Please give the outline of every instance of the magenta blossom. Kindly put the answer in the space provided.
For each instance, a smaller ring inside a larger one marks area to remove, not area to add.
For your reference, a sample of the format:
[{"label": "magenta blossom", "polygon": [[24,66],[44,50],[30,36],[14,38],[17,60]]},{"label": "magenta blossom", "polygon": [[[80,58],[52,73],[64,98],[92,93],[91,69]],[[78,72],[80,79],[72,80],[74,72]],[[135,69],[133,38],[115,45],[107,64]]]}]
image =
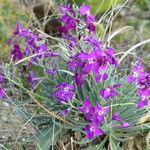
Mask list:
[{"label": "magenta blossom", "polygon": [[60,19],[61,23],[62,21],[62,26],[58,27],[58,31],[63,35],[70,35],[70,34],[71,31],[75,32],[78,24],[79,24],[79,20],[80,19],[76,18],[76,16],[73,10],[70,5],[71,4],[66,4],[68,5],[62,5],[61,4],[60,9],[63,14]]},{"label": "magenta blossom", "polygon": [[130,126],[130,124],[129,123],[124,121],[123,118],[122,119],[119,115],[119,112],[115,112],[112,116],[112,119],[120,123],[121,123],[123,129],[124,128],[129,128]]},{"label": "magenta blossom", "polygon": [[83,112],[87,122],[88,121],[91,123],[87,125],[86,125],[85,129],[86,133],[86,137],[89,139],[93,139],[93,138],[104,134],[104,131],[98,127],[100,126],[100,125],[104,120],[106,116],[109,112],[109,107],[107,106],[102,106],[97,102],[95,106],[92,106],[90,101],[89,99],[85,99],[83,102],[83,104],[79,109]]},{"label": "magenta blossom", "polygon": [[90,100],[86,99],[83,101],[83,106],[79,107],[79,108],[85,115],[86,120],[90,120],[95,110],[93,106],[91,106]]},{"label": "magenta blossom", "polygon": [[37,77],[36,78],[34,71],[32,69],[30,72],[29,70],[29,74],[27,78],[28,81],[32,90],[34,89],[38,81],[42,79]]},{"label": "magenta blossom", "polygon": [[5,93],[4,89],[2,88],[0,88],[0,98],[4,98],[6,96]]},{"label": "magenta blossom", "polygon": [[58,84],[54,87],[53,96],[57,101],[58,103],[65,102],[65,103],[69,101],[73,98],[74,94],[74,86],[71,84],[65,83],[67,82],[61,82],[63,83]]},{"label": "magenta blossom", "polygon": [[[90,44],[95,48],[93,49],[97,48],[95,49],[102,50],[103,48],[103,46],[101,42],[97,39],[95,34],[92,34],[88,37],[85,36],[84,39],[87,44]],[[102,57],[103,56],[105,55],[103,51]]]},{"label": "magenta blossom", "polygon": [[140,78],[141,80],[144,76],[144,67],[142,63],[138,62],[134,65],[136,66],[133,66],[132,71],[132,75],[128,75],[127,78],[127,82],[133,82],[137,79]]},{"label": "magenta blossom", "polygon": [[[74,78],[77,84],[81,86],[83,83],[83,77],[87,77],[90,73],[90,72],[94,73],[95,78],[96,82],[101,82],[99,81],[105,80],[108,78],[108,74],[106,72],[108,65],[114,65],[117,67],[118,64],[116,59],[113,55],[114,53],[113,49],[109,48],[109,50],[105,51],[105,52],[100,49],[97,48],[100,47],[101,47],[99,42],[98,44],[94,39],[96,45],[95,49],[92,51],[88,53],[89,52],[84,52],[82,51],[79,53],[72,57],[70,57],[70,59],[67,63],[69,66],[70,70],[74,72],[75,74],[75,78]],[[111,55],[112,53],[112,57]],[[78,69],[78,73],[77,71]],[[79,83],[81,84],[78,84]]]},{"label": "magenta blossom", "polygon": [[90,12],[90,8],[91,10],[90,6],[86,5],[87,4],[82,4],[79,9],[79,13],[83,15],[84,17],[85,15],[87,25],[87,29],[88,28],[90,32],[95,32],[96,30],[96,28],[94,24],[95,20],[95,16],[91,15]]},{"label": "magenta blossom", "polygon": [[4,82],[4,78],[1,74],[0,76],[0,83],[3,83]]},{"label": "magenta blossom", "polygon": [[19,45],[15,44],[14,45],[13,49],[11,53],[14,61],[17,60],[21,60],[23,57],[23,53],[22,53]]},{"label": "magenta blossom", "polygon": [[97,102],[95,106],[94,105],[95,113],[93,115],[92,121],[93,123],[98,125],[99,124],[103,122],[105,117],[109,112],[109,107],[107,106],[102,107],[104,106],[102,106]]},{"label": "magenta blossom", "polygon": [[[13,48],[11,52],[12,57],[14,61],[17,60],[21,60],[23,57],[28,56],[33,54],[37,54],[36,56],[31,58],[28,63],[31,64],[34,62],[39,62],[36,60],[43,57],[47,58],[50,57],[54,57],[58,56],[58,54],[49,50],[47,44],[42,42],[42,44],[39,44],[41,40],[39,37],[28,29],[24,28],[20,23],[17,23],[17,25],[14,31],[12,36],[11,37],[8,42],[9,45],[13,45]],[[21,48],[21,43],[15,43],[16,40],[13,41],[13,39],[20,38],[24,40],[24,46],[25,46],[22,51]]]},{"label": "magenta blossom", "polygon": [[130,126],[131,125],[127,122],[122,122],[122,128],[129,128]]},{"label": "magenta blossom", "polygon": [[147,105],[148,105],[148,99],[144,98],[146,99],[139,100],[138,103],[137,107],[138,109],[142,108]]},{"label": "magenta blossom", "polygon": [[104,81],[107,80],[108,76],[108,74],[106,73],[96,73],[95,76],[95,81],[98,82]]},{"label": "magenta blossom", "polygon": [[51,75],[55,75],[56,73],[57,72],[53,69],[47,69],[46,68],[45,73]]},{"label": "magenta blossom", "polygon": [[112,119],[117,121],[121,121],[123,119],[119,116],[119,112],[115,112],[112,116]]},{"label": "magenta blossom", "polygon": [[100,90],[100,96],[106,99],[111,98],[112,98],[118,94],[118,91],[117,93],[116,88],[120,87],[122,85],[120,84],[114,84],[113,86],[109,86],[108,88]]},{"label": "magenta blossom", "polygon": [[74,76],[74,79],[78,87],[79,85],[79,87],[82,86],[83,82],[83,75],[81,74],[76,73]]},{"label": "magenta blossom", "polygon": [[71,10],[71,8],[70,4],[66,4],[68,5],[61,5],[60,7],[60,11],[63,13],[67,12]]},{"label": "magenta blossom", "polygon": [[128,75],[127,78],[127,82],[135,82],[137,87],[137,90],[139,94],[140,99],[137,106],[138,109],[142,108],[147,105],[148,105],[148,100],[150,96],[150,73],[144,71],[144,65],[140,62],[138,62],[133,66],[132,71],[132,75]]},{"label": "magenta blossom", "polygon": [[83,4],[82,4],[79,9],[79,13],[83,15],[84,17],[84,15],[88,15],[90,13],[90,9],[91,9],[89,5]]},{"label": "magenta blossom", "polygon": [[93,23],[89,23],[87,28],[88,28],[90,32],[95,32],[96,30],[96,28],[94,24]]},{"label": "magenta blossom", "polygon": [[68,109],[61,110],[59,113],[60,115],[64,117],[68,115],[69,113],[69,109],[67,108]]},{"label": "magenta blossom", "polygon": [[104,131],[101,129],[96,125],[89,125],[89,124],[85,126],[86,136],[88,139],[94,139],[92,138],[100,136],[104,134]]}]

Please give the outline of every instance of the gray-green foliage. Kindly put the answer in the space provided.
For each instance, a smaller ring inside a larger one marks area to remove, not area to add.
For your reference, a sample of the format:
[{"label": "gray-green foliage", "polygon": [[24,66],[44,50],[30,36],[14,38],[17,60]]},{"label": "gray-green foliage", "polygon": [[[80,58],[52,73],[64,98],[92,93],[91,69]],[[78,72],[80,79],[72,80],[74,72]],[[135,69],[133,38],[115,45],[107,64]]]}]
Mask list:
[{"label": "gray-green foliage", "polygon": [[[103,149],[107,140],[112,150],[121,149],[119,143],[124,142],[130,139],[137,134],[144,132],[150,128],[150,123],[138,124],[138,120],[146,114],[150,110],[150,106],[145,107],[141,109],[137,109],[136,107],[138,99],[136,89],[136,85],[133,83],[126,83],[126,75],[123,76],[120,74],[112,67],[108,69],[109,78],[108,80],[97,83],[93,80],[93,75],[85,79],[85,83],[82,88],[76,87],[76,95],[70,103],[66,104],[59,104],[58,106],[54,99],[50,96],[50,92],[52,92],[54,85],[63,81],[71,83],[73,78],[72,73],[67,71],[67,67],[63,67],[63,71],[58,71],[56,77],[46,76],[44,80],[38,84],[37,90],[31,91],[27,88],[24,85],[17,73],[19,68],[12,63],[4,65],[4,71],[6,78],[10,81],[10,85],[14,87],[13,91],[17,100],[9,98],[16,104],[18,112],[26,121],[30,120],[29,123],[35,128],[37,132],[27,138],[26,137],[24,142],[32,142],[34,141],[38,143],[38,149],[45,150],[52,146],[61,138],[62,134],[69,132],[69,135],[71,132],[78,131],[84,133],[84,127],[86,123],[85,119],[80,117],[81,112],[77,109],[81,104],[82,106],[82,102],[85,97],[88,97],[93,105],[98,101],[104,106],[106,105],[111,107],[109,117],[105,118],[105,122],[101,128],[106,132],[106,136],[100,144],[97,144],[95,148],[99,148]],[[70,113],[65,119],[74,125],[66,124],[58,119],[46,113],[41,109],[37,110],[37,115],[32,117],[32,113],[27,109],[26,104],[31,104],[32,99],[28,95],[28,91],[34,97],[43,105],[50,111],[54,111],[57,113],[61,110],[65,108],[70,108]],[[115,83],[121,83],[122,85],[118,90],[119,94],[112,100],[105,100],[99,97],[99,90]],[[120,112],[120,116],[126,121],[130,123],[131,127],[127,129],[123,129],[120,127],[114,128],[113,126],[117,123],[111,120],[111,115],[116,111]],[[84,139],[79,142],[73,141],[74,143],[83,144],[90,142],[92,142],[86,139],[86,142]],[[18,88],[22,90],[22,95],[16,93]],[[42,128],[36,128],[41,124],[43,124]],[[78,117],[78,121],[74,120]],[[25,99],[21,98],[25,96]],[[17,106],[20,104],[21,102],[21,106]]]}]

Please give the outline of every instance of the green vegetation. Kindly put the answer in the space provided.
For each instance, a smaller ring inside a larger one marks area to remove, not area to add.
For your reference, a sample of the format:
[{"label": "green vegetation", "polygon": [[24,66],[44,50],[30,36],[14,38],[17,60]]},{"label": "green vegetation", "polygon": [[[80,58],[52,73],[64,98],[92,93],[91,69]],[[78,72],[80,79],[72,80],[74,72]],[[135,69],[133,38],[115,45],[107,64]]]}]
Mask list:
[{"label": "green vegetation", "polygon": [[3,61],[5,57],[7,59],[9,54],[8,50],[9,50],[7,43],[8,38],[9,38],[12,31],[18,21],[22,22],[22,24],[27,24],[27,23],[29,16],[26,15],[25,11],[23,11],[23,10],[17,2],[13,2],[9,0],[0,0],[0,55],[0,61],[3,57]]}]

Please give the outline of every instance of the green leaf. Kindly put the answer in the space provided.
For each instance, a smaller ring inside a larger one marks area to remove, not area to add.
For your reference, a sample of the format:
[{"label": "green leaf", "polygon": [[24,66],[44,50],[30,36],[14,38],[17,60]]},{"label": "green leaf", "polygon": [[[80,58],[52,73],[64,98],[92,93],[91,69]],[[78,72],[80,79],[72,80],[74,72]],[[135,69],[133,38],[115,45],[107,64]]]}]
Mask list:
[{"label": "green leaf", "polygon": [[107,140],[108,140],[108,136],[107,136],[99,143],[101,144],[99,144],[95,146],[94,146],[92,150],[99,150],[104,149],[104,146]]},{"label": "green leaf", "polygon": [[78,144],[85,144],[89,143],[93,141],[93,140],[94,139],[90,140],[85,137],[86,138],[84,138],[80,141],[71,140],[75,143]]},{"label": "green leaf", "polygon": [[50,146],[55,145],[58,140],[59,140],[60,136],[61,129],[57,126],[56,126],[54,123],[52,127],[47,129],[46,132],[45,136],[42,138],[38,144],[38,146],[37,150],[49,150]]},{"label": "green leaf", "polygon": [[61,135],[61,128],[54,123],[50,122],[52,123],[49,123],[49,125],[42,129],[37,131],[37,132],[32,135],[33,136],[27,137],[25,138],[25,142],[37,142],[38,144],[37,150],[47,150],[51,147],[49,146],[55,145],[58,140],[60,139]]}]

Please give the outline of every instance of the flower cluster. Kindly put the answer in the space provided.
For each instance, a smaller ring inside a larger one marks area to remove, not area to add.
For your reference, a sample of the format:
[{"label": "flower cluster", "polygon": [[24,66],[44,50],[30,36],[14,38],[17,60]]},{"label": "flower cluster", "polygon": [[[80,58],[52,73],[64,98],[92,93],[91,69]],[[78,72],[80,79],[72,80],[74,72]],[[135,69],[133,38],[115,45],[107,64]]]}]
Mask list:
[{"label": "flower cluster", "polygon": [[136,82],[137,88],[138,88],[138,92],[140,97],[140,100],[139,100],[137,108],[141,108],[147,105],[148,105],[148,100],[150,96],[150,74],[149,72],[145,72],[144,70],[144,66],[141,62],[137,62],[135,65],[134,67],[133,65],[132,71],[132,75],[128,75],[127,78],[127,82]]},{"label": "flower cluster", "polygon": [[[25,28],[19,23],[18,22],[14,31],[13,30],[13,34],[11,37],[8,41],[8,44],[13,46],[11,53],[13,60],[13,61],[20,60],[26,57],[30,56],[31,59],[27,59],[27,60],[24,65],[26,67],[30,65],[30,66],[34,63],[38,63],[38,59],[45,58],[44,61],[46,61],[46,58],[51,58],[59,56],[59,53],[54,52],[49,50],[47,45],[45,41],[43,42],[44,37],[42,37],[42,39],[35,34],[29,30]],[[35,89],[34,88],[37,82],[38,80],[39,82],[40,78],[35,77],[35,72],[34,74],[33,70],[30,70],[27,79],[30,85],[31,85],[31,89]],[[46,73],[49,74],[54,74],[54,73],[53,69],[46,69]],[[22,39],[23,41],[23,42],[21,41]],[[44,65],[44,62],[43,63]]]},{"label": "flower cluster", "polygon": [[66,35],[70,33],[68,32],[71,32],[71,30],[76,31],[77,25],[79,24],[79,20],[76,18],[76,14],[74,10],[72,9],[70,4],[66,4],[68,5],[61,5],[60,8],[61,13],[65,14],[61,16],[63,17],[60,18],[60,20],[64,25],[60,27],[58,27],[58,31],[62,32],[61,33]]},{"label": "flower cluster", "polygon": [[55,85],[54,89],[53,94],[52,94],[54,98],[55,98],[58,103],[64,102],[65,103],[66,103],[72,99],[74,95],[74,86],[71,84],[65,83],[67,82],[62,82],[62,83]]},{"label": "flower cluster", "polygon": [[[46,57],[44,58],[51,57],[55,57],[60,55],[57,53],[55,53],[49,50],[47,44],[45,43],[39,44],[41,40],[37,35],[25,28],[19,23],[18,22],[12,36],[11,37],[8,41],[8,44],[11,45],[12,43],[13,47],[11,54],[14,61],[16,60],[20,60],[25,57],[31,55],[36,54],[38,55],[31,58],[30,63],[37,61],[37,57],[38,58]],[[20,43],[22,38],[24,40],[23,45],[23,47]]]},{"label": "flower cluster", "polygon": [[105,89],[100,90],[100,96],[103,98],[107,98],[105,99],[112,98],[118,94],[118,93],[115,89],[121,86],[121,84],[116,84],[112,86],[110,86]]},{"label": "flower cluster", "polygon": [[[105,132],[99,127],[102,126],[104,123],[104,121],[110,110],[109,106],[102,106],[98,103],[100,102],[96,102],[96,105],[94,106],[92,106],[90,101],[89,99],[85,99],[83,102],[83,105],[80,107],[79,108],[84,114],[86,121],[90,122],[85,126],[86,136],[89,139],[93,139],[95,137],[103,135]],[[120,117],[118,112],[115,112],[112,116],[112,120],[114,120],[121,124],[122,126],[122,128],[126,128],[130,127],[130,124],[127,122],[123,120],[124,119]]]},{"label": "flower cluster", "polygon": [[35,74],[33,70],[29,71],[29,74],[27,78],[28,81],[32,90],[33,90],[37,83],[41,78],[39,76],[39,78],[35,76]]},{"label": "flower cluster", "polygon": [[86,136],[89,139],[93,139],[93,138],[104,134],[104,132],[99,126],[103,123],[106,116],[109,112],[109,107],[107,106],[102,107],[104,106],[102,106],[97,102],[95,106],[91,106],[90,100],[86,99],[83,102],[83,106],[79,107],[79,108],[84,114],[87,121],[90,121],[90,123],[85,126]]},{"label": "flower cluster", "polygon": [[[79,7],[73,7],[69,4],[65,5],[61,5],[60,10],[62,14],[60,18],[62,25],[58,29],[62,36],[63,40],[65,40],[66,51],[65,59],[67,59],[64,63],[64,57],[58,53],[49,50],[47,43],[45,41],[44,37],[40,37],[35,34],[18,23],[11,37],[7,43],[13,47],[11,53],[13,61],[18,61],[26,57],[28,59],[22,64],[26,66],[30,65],[27,80],[32,90],[34,90],[36,86],[41,84],[40,80],[44,82],[42,84],[49,82],[49,77],[55,75],[51,84],[55,83],[52,89],[51,96],[56,102],[56,106],[58,103],[58,115],[65,116],[76,111],[83,114],[86,121],[85,131],[87,139],[91,139],[106,134],[106,124],[114,126],[110,123],[114,122],[120,125],[118,127],[129,128],[131,123],[126,122],[118,111],[115,110],[116,106],[112,107],[108,105],[118,102],[117,96],[121,90],[117,90],[128,83],[135,82],[137,87],[140,98],[137,108],[141,108],[148,104],[148,100],[150,96],[150,73],[144,71],[144,67],[141,63],[137,63],[132,69],[132,75],[127,76],[127,82],[123,83],[124,79],[123,77],[118,76],[117,81],[112,76],[112,73],[109,73],[109,67],[116,69],[118,66],[118,62],[115,56],[115,50],[112,48],[106,45],[96,37],[95,16],[90,14],[90,7],[84,3]],[[89,90],[88,89],[84,90],[84,80],[89,79],[91,85],[97,84],[97,87]],[[34,65],[42,68],[44,76],[43,78],[37,77],[38,71],[33,67]],[[101,87],[104,85],[108,85],[102,82],[111,77],[115,80],[106,87]],[[78,106],[78,102],[83,98],[90,94],[90,99],[84,99],[82,106]],[[4,89],[0,85],[0,98],[4,98],[5,94]],[[55,59],[58,64],[52,62],[50,58],[60,56],[60,60]],[[91,101],[97,96],[97,92],[99,92],[100,100],[95,102]],[[2,75],[0,75],[0,84],[4,80]],[[115,98],[117,99],[115,102],[110,100]],[[102,106],[101,100],[106,103]],[[59,75],[60,70],[63,75]],[[63,62],[58,63],[59,60]],[[73,103],[70,101],[74,99]],[[105,101],[102,99],[108,99]]]},{"label": "flower cluster", "polygon": [[[82,16],[80,19],[81,20],[84,16],[86,24],[87,25],[83,26],[84,31],[87,28],[89,32],[88,36],[83,34],[80,38],[80,42],[82,40],[87,46],[86,48],[82,48],[79,41],[77,44],[77,41],[78,37],[74,37],[73,35],[77,36],[76,35],[77,31],[77,25],[81,22],[77,21],[79,20],[75,14],[76,14],[69,4],[67,5],[63,5],[59,8],[61,8],[61,12],[65,14],[59,19],[66,25],[59,27],[59,31],[62,33],[64,38],[68,40],[69,40],[69,46],[73,49],[76,45],[76,47],[81,49],[79,53],[78,51],[74,56],[71,56],[69,61],[67,63],[71,71],[75,73],[74,79],[75,79],[77,85],[80,86],[83,84],[83,78],[88,76],[91,72],[94,74],[96,82],[99,82],[108,78],[108,73],[107,75],[106,71],[109,65],[113,65],[117,68],[118,64],[117,60],[114,55],[114,49],[112,48],[106,47],[102,45],[101,41],[99,41],[93,31],[95,31],[95,27],[94,24],[95,18],[94,16],[90,14],[90,7],[84,4],[79,8],[77,12]],[[74,29],[74,33],[71,33],[72,29]],[[72,22],[74,22],[72,27]]]},{"label": "flower cluster", "polygon": [[70,70],[75,72],[75,76],[74,77],[76,82],[78,86],[81,86],[83,83],[83,78],[86,77],[92,72],[94,75],[96,82],[101,82],[99,81],[106,80],[108,77],[108,73],[107,75],[106,71],[109,65],[113,65],[117,66],[117,60],[113,57],[114,51],[112,48],[106,48],[106,51],[102,51],[102,49],[99,49],[97,48],[88,53],[82,51],[69,59],[72,59],[67,62],[67,63],[69,66]]},{"label": "flower cluster", "polygon": [[80,14],[84,16],[86,21],[86,26],[89,30],[91,32],[95,32],[96,30],[94,23],[95,21],[95,16],[91,15],[90,12],[90,8],[91,10],[90,6],[89,6],[85,4],[84,4],[78,9],[80,10],[78,10]]},{"label": "flower cluster", "polygon": [[[78,18],[77,14],[83,15],[82,16],[84,19],[85,17],[86,24],[83,28],[83,29],[87,28],[90,32],[95,32],[95,28],[96,29],[94,24],[95,20],[95,16],[91,15],[90,12],[90,6],[89,6],[85,4],[84,4],[79,8],[77,9],[79,10],[74,10],[72,9],[70,4],[66,4],[68,5],[62,5],[60,6],[60,10],[63,15],[61,16],[60,20],[63,24],[62,26],[58,27],[58,31],[62,33],[64,35],[71,35],[71,32],[76,32],[77,30],[77,26],[78,26],[80,22],[80,18]],[[73,38],[72,40],[74,40]]]}]

